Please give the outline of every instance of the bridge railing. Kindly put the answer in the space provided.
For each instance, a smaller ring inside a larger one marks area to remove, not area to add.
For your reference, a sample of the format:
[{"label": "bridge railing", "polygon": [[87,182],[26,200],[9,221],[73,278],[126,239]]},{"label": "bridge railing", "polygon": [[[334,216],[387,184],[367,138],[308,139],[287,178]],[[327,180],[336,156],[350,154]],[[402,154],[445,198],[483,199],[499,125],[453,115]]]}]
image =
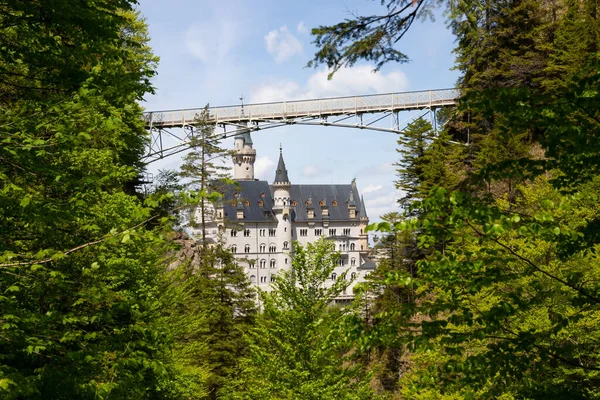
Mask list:
[{"label": "bridge railing", "polygon": [[[217,107],[209,107],[209,120],[216,123],[231,123],[267,120],[283,120],[304,117],[320,117],[349,114],[356,114],[415,109],[453,105],[459,96],[459,89],[442,89],[434,90],[342,97],[307,100],[299,100],[279,102]],[[203,108],[149,112],[145,114],[146,122],[148,128],[173,127],[179,127],[193,124],[198,115],[202,114]]]}]

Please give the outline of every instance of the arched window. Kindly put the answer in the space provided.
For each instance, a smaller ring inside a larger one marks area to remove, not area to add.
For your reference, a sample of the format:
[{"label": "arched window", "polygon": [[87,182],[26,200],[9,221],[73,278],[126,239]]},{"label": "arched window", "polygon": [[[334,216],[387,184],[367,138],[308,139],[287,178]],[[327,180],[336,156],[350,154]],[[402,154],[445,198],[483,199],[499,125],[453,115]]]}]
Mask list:
[{"label": "arched window", "polygon": [[356,264],[356,258],[351,258],[351,266],[355,266]]},{"label": "arched window", "polygon": [[360,229],[360,233],[362,236],[363,232],[363,229]]},{"label": "arched window", "polygon": [[231,252],[235,254],[236,252],[237,254],[237,247],[236,245],[232,245],[231,248]]},{"label": "arched window", "polygon": [[256,283],[256,277],[255,275],[251,275],[250,277],[250,281],[253,283]]},{"label": "arched window", "polygon": [[260,245],[260,252],[263,253],[266,251],[266,246],[264,243]]},{"label": "arched window", "polygon": [[262,283],[266,283],[267,282],[267,278],[266,276],[262,276],[260,279],[261,284]]},{"label": "arched window", "polygon": [[244,231],[244,235],[245,237],[249,237],[250,235],[250,229],[245,229]]},{"label": "arched window", "polygon": [[288,249],[288,243],[287,241],[283,243],[283,249],[286,250]]},{"label": "arched window", "polygon": [[276,260],[272,259],[274,260],[270,260],[270,268],[275,268],[276,266]]},{"label": "arched window", "polygon": [[231,237],[236,237],[237,235],[237,231],[233,229],[232,229],[230,233]]},{"label": "arched window", "polygon": [[351,275],[351,279],[354,280],[357,278],[357,274],[356,272],[352,272]]},{"label": "arched window", "polygon": [[355,251],[355,245],[356,244],[352,243],[350,245],[350,251]]},{"label": "arched window", "polygon": [[250,245],[248,244],[246,244],[244,250],[245,253],[250,253]]},{"label": "arched window", "polygon": [[275,275],[271,275],[271,280],[270,278],[271,282],[273,282],[275,281]]},{"label": "arched window", "polygon": [[250,260],[249,263],[249,268],[252,269],[256,268],[256,264],[255,260]]},{"label": "arched window", "polygon": [[363,250],[363,245],[361,243],[360,249]]},{"label": "arched window", "polygon": [[266,261],[265,259],[261,259],[260,262],[260,268],[264,268],[262,269],[266,268]]},{"label": "arched window", "polygon": [[269,248],[269,253],[275,253],[276,251],[276,246],[274,245],[270,245]]},{"label": "arched window", "polygon": [[331,279],[334,280],[338,279],[337,278],[337,274],[336,273],[332,273],[331,275]]}]

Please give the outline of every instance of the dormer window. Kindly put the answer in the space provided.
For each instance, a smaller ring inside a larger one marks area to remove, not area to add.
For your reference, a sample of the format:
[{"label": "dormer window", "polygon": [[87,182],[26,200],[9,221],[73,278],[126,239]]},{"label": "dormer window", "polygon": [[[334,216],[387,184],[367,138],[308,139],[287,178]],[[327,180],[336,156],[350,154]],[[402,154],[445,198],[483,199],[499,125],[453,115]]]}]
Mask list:
[{"label": "dormer window", "polygon": [[308,207],[309,203],[308,199],[306,202],[305,200],[305,206]]},{"label": "dormer window", "polygon": [[250,204],[248,200],[245,201],[245,205],[247,208]]},{"label": "dormer window", "polygon": [[293,206],[291,207],[296,207],[297,205],[297,203],[294,199],[291,204]]},{"label": "dormer window", "polygon": [[240,193],[236,192],[234,194],[234,198],[238,198],[239,194]]},{"label": "dormer window", "polygon": [[264,205],[264,203],[262,199],[258,202],[259,207],[263,207]]},{"label": "dormer window", "polygon": [[321,207],[325,205],[325,201],[323,200],[321,200],[319,204]]},{"label": "dormer window", "polygon": [[263,198],[265,197],[265,193],[263,191],[260,196]]},{"label": "dormer window", "polygon": [[334,200],[332,203],[333,206],[336,207],[338,206],[338,204],[337,200]]}]

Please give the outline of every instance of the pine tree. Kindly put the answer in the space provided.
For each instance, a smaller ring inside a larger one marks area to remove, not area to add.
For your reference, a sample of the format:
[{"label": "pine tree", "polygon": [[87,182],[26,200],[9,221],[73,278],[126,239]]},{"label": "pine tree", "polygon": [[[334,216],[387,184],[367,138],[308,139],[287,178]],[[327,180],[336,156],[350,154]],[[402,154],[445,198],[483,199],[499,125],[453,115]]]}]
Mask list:
[{"label": "pine tree", "polygon": [[[210,122],[208,104],[201,113],[197,117],[193,126],[194,131],[190,143],[191,150],[184,158],[184,162],[180,169],[180,176],[186,180],[186,187],[196,192],[191,194],[191,208],[189,214],[189,225],[193,227],[200,227],[203,252],[207,250],[206,222],[216,217],[210,214],[213,210],[212,203],[220,199],[228,186],[236,184],[230,177],[229,169],[224,160],[233,155],[233,151],[220,147],[221,136],[215,132],[215,124]],[[200,218],[199,225],[197,219],[198,213]]]},{"label": "pine tree", "polygon": [[220,244],[207,248],[197,266],[191,263],[185,263],[172,272],[169,281],[165,316],[169,325],[174,329],[174,355],[178,376],[176,380],[176,393],[183,398],[196,399],[200,398],[217,399],[223,396],[222,388],[228,381],[239,378],[239,360],[249,353],[245,336],[254,323],[256,311],[256,294],[243,269],[235,260],[232,254]]}]

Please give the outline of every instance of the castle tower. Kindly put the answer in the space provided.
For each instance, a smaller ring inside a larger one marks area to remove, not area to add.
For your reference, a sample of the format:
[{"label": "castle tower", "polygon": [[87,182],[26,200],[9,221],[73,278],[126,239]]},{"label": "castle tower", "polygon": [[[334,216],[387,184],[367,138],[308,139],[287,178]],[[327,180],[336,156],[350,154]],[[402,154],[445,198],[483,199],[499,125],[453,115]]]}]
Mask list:
[{"label": "castle tower", "polygon": [[235,154],[233,155],[234,169],[234,180],[254,180],[254,165],[256,157],[256,151],[253,146],[249,128],[243,128],[236,134],[234,143],[235,149]]},{"label": "castle tower", "polygon": [[273,196],[274,202],[273,211],[278,221],[277,230],[277,250],[279,254],[277,262],[278,269],[291,269],[292,233],[291,194],[291,185],[286,167],[283,159],[281,146],[280,148],[280,155],[274,181],[272,186],[273,190]]}]

